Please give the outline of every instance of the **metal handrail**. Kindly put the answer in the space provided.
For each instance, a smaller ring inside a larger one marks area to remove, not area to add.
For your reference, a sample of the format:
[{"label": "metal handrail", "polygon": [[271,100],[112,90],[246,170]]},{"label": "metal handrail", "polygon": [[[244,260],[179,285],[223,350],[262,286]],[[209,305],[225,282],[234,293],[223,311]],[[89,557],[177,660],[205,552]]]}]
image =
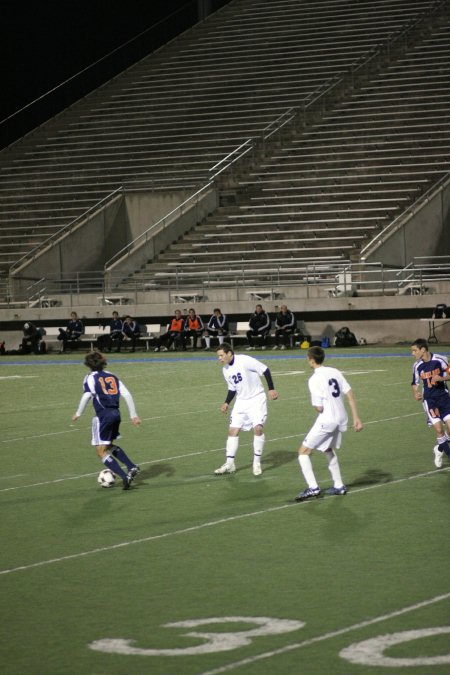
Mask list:
[{"label": "metal handrail", "polygon": [[209,189],[213,183],[211,181],[203,186],[167,214],[154,223],[146,230],[137,237],[131,242],[121,249],[111,258],[105,263],[104,268],[105,271],[121,258],[122,258],[131,253],[135,248],[148,240],[156,229],[160,227],[166,227],[166,222],[177,213],[182,214],[183,212],[183,207],[189,208],[196,198],[202,193]]},{"label": "metal handrail", "polygon": [[10,274],[14,274],[15,270],[20,267],[26,262],[35,259],[39,253],[50,246],[56,245],[60,240],[64,236],[74,228],[79,223],[88,218],[90,214],[95,212],[101,207],[104,202],[109,202],[117,196],[117,194],[123,191],[123,186],[120,186],[114,190],[78,216],[72,220],[55,233],[52,234],[39,244],[12,264],[10,268]]}]

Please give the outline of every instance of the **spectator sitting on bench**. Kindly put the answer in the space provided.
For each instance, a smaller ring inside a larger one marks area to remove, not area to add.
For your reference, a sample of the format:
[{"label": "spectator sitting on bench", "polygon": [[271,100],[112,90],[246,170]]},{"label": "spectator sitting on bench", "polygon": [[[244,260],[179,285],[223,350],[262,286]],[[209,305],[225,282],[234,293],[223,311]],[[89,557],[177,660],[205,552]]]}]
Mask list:
[{"label": "spectator sitting on bench", "polygon": [[220,345],[223,343],[229,331],[229,326],[227,317],[221,312],[220,308],[215,308],[212,315],[209,320],[204,333],[205,349],[209,351],[210,347],[211,337],[217,337]]},{"label": "spectator sitting on bench", "polygon": [[111,352],[113,342],[118,341],[121,335],[123,327],[123,321],[119,317],[118,311],[113,311],[111,321],[110,319],[109,326],[110,332],[102,335],[98,339],[98,346],[101,351],[106,351]]},{"label": "spectator sitting on bench", "polygon": [[65,329],[59,327],[59,334],[57,339],[62,342],[60,353],[66,352],[68,342],[74,343],[79,340],[82,334],[84,334],[84,326],[82,322],[75,311],[72,311],[70,315],[70,319]]},{"label": "spectator sitting on bench", "polygon": [[123,342],[131,342],[131,352],[135,352],[136,343],[140,337],[140,327],[138,322],[128,315],[125,317],[120,334],[118,336],[118,345],[116,351],[120,353]]},{"label": "spectator sitting on bench", "polygon": [[154,351],[159,353],[160,349],[167,352],[173,343],[180,345],[183,350],[186,350],[184,328],[184,320],[180,310],[176,309],[174,315],[169,322],[167,332],[160,336],[156,341]]},{"label": "spectator sitting on bench", "polygon": [[294,314],[288,309],[287,305],[282,305],[279,312],[276,317],[275,324],[275,342],[274,349],[285,349],[290,346],[290,340],[296,326]]},{"label": "spectator sitting on bench", "polygon": [[42,339],[42,333],[41,329],[37,327],[31,322],[26,322],[23,327],[23,336],[21,344],[21,351],[26,354],[33,352],[35,354],[40,354],[40,343]]},{"label": "spectator sitting on bench", "polygon": [[268,314],[263,309],[262,304],[257,304],[255,308],[254,314],[250,317],[249,322],[250,329],[247,332],[248,345],[247,350],[255,350],[254,341],[254,337],[261,337],[261,341],[262,349],[266,349],[267,338],[270,331],[270,319]]},{"label": "spectator sitting on bench", "polygon": [[197,346],[198,338],[201,338],[203,332],[204,326],[203,321],[200,316],[196,314],[195,308],[189,308],[188,315],[185,320],[184,329],[184,333],[185,345],[188,345],[191,337],[192,339],[192,347],[195,352],[197,350]]}]

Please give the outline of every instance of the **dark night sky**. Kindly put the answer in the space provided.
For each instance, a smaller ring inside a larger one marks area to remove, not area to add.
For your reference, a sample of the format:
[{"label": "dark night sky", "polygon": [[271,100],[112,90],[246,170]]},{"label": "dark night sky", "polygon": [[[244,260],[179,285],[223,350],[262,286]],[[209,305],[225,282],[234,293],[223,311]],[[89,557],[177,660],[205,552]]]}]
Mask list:
[{"label": "dark night sky", "polygon": [[[18,0],[3,0],[0,12],[0,55],[2,66],[2,84],[0,102],[0,122],[14,113],[137,35],[156,24],[156,29],[147,32],[125,50],[119,51],[83,76],[72,81],[45,103],[30,108],[0,126],[4,145],[73,102],[83,95],[184,30],[196,21],[198,14],[197,0],[131,0],[118,4],[95,0],[44,0],[28,3]],[[230,0],[207,0],[214,11]],[[172,14],[169,22],[160,21]]]}]

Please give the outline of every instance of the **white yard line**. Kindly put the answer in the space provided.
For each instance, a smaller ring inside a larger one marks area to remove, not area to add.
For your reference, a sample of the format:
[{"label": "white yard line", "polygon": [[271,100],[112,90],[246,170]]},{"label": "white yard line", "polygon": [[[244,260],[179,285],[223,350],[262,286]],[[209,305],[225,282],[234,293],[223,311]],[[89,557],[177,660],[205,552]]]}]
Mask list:
[{"label": "white yard line", "polygon": [[[191,533],[208,528],[230,523],[235,521],[285,510],[292,508],[303,508],[308,505],[316,502],[306,502],[302,506],[296,503],[290,504],[285,504],[256,511],[240,514],[198,524],[184,529],[168,531],[157,535],[153,535],[104,547],[102,547],[57,558],[44,560],[29,564],[7,569],[0,570],[0,576],[22,571],[26,571],[56,563],[83,558],[88,556],[150,542]],[[363,487],[351,490],[346,497],[347,498],[375,489],[380,489],[390,486],[425,477],[434,476],[450,470],[450,466],[449,468],[431,471],[393,480],[388,482]]]},{"label": "white yard line", "polygon": [[201,675],[218,675],[233,670],[242,666],[249,665],[261,660],[266,659],[330,639],[376,624],[431,605],[444,600],[450,599],[450,593],[446,593],[400,609],[393,612],[360,622],[347,627],[330,632],[296,643],[291,644],[276,650],[267,652],[232,663],[201,673]]}]

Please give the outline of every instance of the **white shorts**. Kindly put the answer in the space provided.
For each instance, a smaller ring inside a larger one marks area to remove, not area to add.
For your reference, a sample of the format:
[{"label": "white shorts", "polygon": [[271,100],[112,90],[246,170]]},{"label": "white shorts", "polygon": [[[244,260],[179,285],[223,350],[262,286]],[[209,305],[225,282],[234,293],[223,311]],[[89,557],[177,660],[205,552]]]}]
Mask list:
[{"label": "white shorts", "polygon": [[323,422],[318,418],[308,433],[303,441],[303,445],[311,449],[315,449],[319,451],[324,452],[330,448],[339,449],[341,445],[342,433],[337,423]]},{"label": "white shorts", "polygon": [[230,427],[237,428],[245,431],[249,431],[259,425],[264,426],[267,418],[267,401],[265,393],[248,400],[241,401],[237,400],[232,410],[230,420]]}]

